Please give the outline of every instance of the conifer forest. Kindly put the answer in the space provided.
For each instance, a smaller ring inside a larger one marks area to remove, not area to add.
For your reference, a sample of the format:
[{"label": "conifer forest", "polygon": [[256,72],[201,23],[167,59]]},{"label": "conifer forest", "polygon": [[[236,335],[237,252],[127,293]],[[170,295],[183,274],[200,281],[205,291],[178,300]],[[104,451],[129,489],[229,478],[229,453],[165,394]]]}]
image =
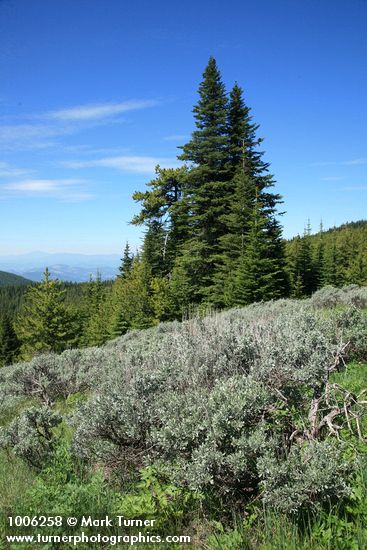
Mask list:
[{"label": "conifer forest", "polygon": [[[105,527],[105,537],[122,536],[98,547],[125,547],[124,535],[141,536],[138,547],[184,548],[188,536],[191,548],[209,550],[256,549],[353,550],[367,547],[367,220],[355,221],[328,229],[311,227],[305,212],[304,233],[285,240],[282,231],[282,215],[286,201],[280,194],[262,146],[261,131],[239,82],[227,90],[215,57],[210,57],[201,78],[192,112],[194,129],[186,144],[177,143],[179,165],[171,168],[156,167],[154,178],[132,195],[139,210],[130,221],[145,233],[139,250],[122,241],[120,270],[115,280],[103,281],[98,273],[87,283],[65,283],[52,278],[46,265],[41,284],[0,277],[0,537],[9,535],[8,516],[89,516],[100,518],[107,515],[154,520],[154,528],[129,527],[119,534],[115,528]],[[47,525],[42,532],[61,537],[65,528]],[[72,542],[54,546],[34,545],[40,548],[73,548]],[[79,525],[67,531],[78,536]],[[8,548],[29,548],[25,542]],[[92,544],[80,543],[78,548],[91,548]],[[155,546],[151,534],[162,541]]]}]

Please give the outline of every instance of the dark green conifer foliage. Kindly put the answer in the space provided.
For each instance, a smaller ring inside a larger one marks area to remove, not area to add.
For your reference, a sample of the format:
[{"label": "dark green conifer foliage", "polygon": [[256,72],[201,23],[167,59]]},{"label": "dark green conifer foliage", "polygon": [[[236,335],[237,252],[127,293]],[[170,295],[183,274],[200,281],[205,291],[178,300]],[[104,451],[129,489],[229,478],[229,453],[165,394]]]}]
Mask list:
[{"label": "dark green conifer foliage", "polygon": [[253,215],[253,211],[256,200],[257,190],[253,180],[250,175],[245,172],[240,165],[237,170],[233,180],[233,184],[234,190],[230,202],[228,211],[224,217],[227,228],[227,232],[221,237],[221,247],[226,257],[230,258],[236,258],[243,253],[245,242],[245,236],[249,229]]},{"label": "dark green conifer foliage", "polygon": [[233,297],[233,293],[231,289],[233,286],[233,276],[238,258],[244,254],[246,242],[246,236],[250,228],[256,196],[256,190],[252,178],[241,168],[237,169],[233,181],[234,190],[229,202],[228,210],[223,219],[227,227],[226,233],[221,236],[219,240],[220,251],[215,257],[215,267],[214,282],[210,296],[211,302],[218,307],[228,306],[232,301]]},{"label": "dark green conifer foliage", "polygon": [[84,331],[84,335],[83,340],[84,344],[91,346],[96,346],[104,344],[109,337],[108,324],[108,312],[106,308],[106,293],[101,279],[101,275],[98,271],[95,280],[90,279],[88,287],[89,306],[88,317]]},{"label": "dark green conifer foliage", "polygon": [[292,241],[292,252],[288,253],[287,262],[287,266],[291,284],[291,296],[294,297],[299,298],[303,296],[303,285],[301,273],[300,256],[301,238],[298,234]]},{"label": "dark green conifer foliage", "polygon": [[322,279],[323,285],[331,285],[337,287],[342,286],[344,277],[343,276],[343,266],[340,252],[337,247],[336,240],[334,237],[330,246],[326,249],[324,259],[322,275]]},{"label": "dark green conifer foliage", "polygon": [[173,304],[170,291],[170,286],[168,278],[164,278],[154,277],[151,281],[150,285],[151,293],[150,302],[152,310],[154,324],[159,324],[157,323],[171,320],[174,316]]},{"label": "dark green conifer foliage", "polygon": [[116,337],[121,329],[120,335],[130,328],[135,329],[147,328],[154,324],[154,314],[152,310],[151,299],[151,283],[152,277],[150,265],[148,264],[137,254],[134,259],[131,271],[126,278],[118,277],[114,284],[111,300],[111,310],[110,333]]},{"label": "dark green conifer foliage", "polygon": [[361,221],[350,223],[324,231],[322,224],[318,233],[314,235],[306,235],[294,238],[286,243],[286,249],[289,273],[291,278],[293,296],[305,296],[303,277],[295,275],[302,272],[299,268],[300,262],[300,250],[303,246],[302,241],[306,239],[310,243],[306,247],[311,247],[313,282],[307,293],[326,285],[331,285],[339,287],[348,284],[366,284],[367,276],[367,221]]},{"label": "dark green conifer foliage", "polygon": [[290,295],[290,279],[287,270],[287,265],[285,251],[285,243],[282,234],[282,227],[276,217],[272,216],[267,221],[266,230],[269,243],[268,254],[272,261],[272,276],[274,288],[274,296],[271,298],[276,298],[285,297]]},{"label": "dark green conifer foliage", "polygon": [[98,270],[94,280],[92,275],[89,280],[87,292],[88,296],[88,300],[90,307],[92,313],[96,311],[104,298],[104,291],[101,274]]},{"label": "dark green conifer foliage", "polygon": [[250,109],[246,107],[244,103],[242,90],[236,82],[230,93],[227,116],[229,156],[229,161],[235,170],[241,165],[244,170],[245,166],[245,160],[244,151],[246,143],[246,128],[252,128],[251,121],[249,114]]},{"label": "dark green conifer foliage", "polygon": [[281,227],[276,218],[277,212],[277,206],[281,201],[281,196],[267,190],[274,185],[273,177],[267,173],[269,164],[262,160],[263,153],[257,149],[263,140],[255,135],[259,127],[252,122],[251,109],[245,105],[242,94],[242,90],[236,83],[230,95],[227,120],[229,143],[229,163],[233,176],[231,183],[232,191],[227,210],[222,219],[226,227],[226,232],[220,238],[220,252],[216,258],[216,272],[214,277],[215,283],[211,296],[212,302],[219,306],[227,305],[229,296],[233,295],[233,270],[237,259],[245,253],[244,248],[247,244],[247,236],[251,226],[255,204],[265,223],[264,229],[267,233],[268,258],[272,260],[268,265],[272,265],[274,284],[278,289],[280,295],[285,295],[288,291],[284,249]]},{"label": "dark green conifer foliage", "polygon": [[291,266],[292,278],[293,296],[296,297],[308,296],[317,289],[317,280],[314,266],[311,239],[311,229],[309,223],[305,229],[302,239],[298,236],[296,240],[295,253]]},{"label": "dark green conifer foliage", "polygon": [[0,366],[9,365],[15,362],[19,354],[21,344],[18,338],[14,329],[13,324],[8,315],[4,315],[0,321]]},{"label": "dark green conifer foliage", "polygon": [[203,79],[199,87],[199,94],[200,98],[197,104],[193,109],[197,130],[192,133],[191,139],[187,144],[182,147],[183,152],[179,159],[191,162],[197,166],[205,166],[208,172],[212,171],[216,174],[224,168],[227,156],[227,148],[228,146],[226,124],[227,108],[227,101],[225,89],[218,67],[214,58],[210,57],[208,64],[203,74]]},{"label": "dark green conifer foliage", "polygon": [[348,283],[353,284],[363,285],[367,285],[367,257],[366,244],[364,249],[357,250],[356,254],[352,258],[348,267],[345,273],[345,276]]},{"label": "dark green conifer foliage", "polygon": [[[226,230],[223,218],[228,206],[229,199],[231,195],[230,174],[228,163],[227,99],[221,76],[214,58],[210,58],[208,65],[203,74],[203,80],[199,87],[199,101],[193,110],[197,129],[192,134],[191,140],[183,148],[183,153],[179,158],[192,164],[186,178],[185,187],[184,202],[190,217],[190,231],[182,252],[186,258],[187,274],[191,279],[191,284],[194,288],[194,294],[198,302],[209,294],[215,268],[215,255],[219,250],[219,240]],[[190,257],[193,265],[190,267]]]},{"label": "dark green conifer foliage", "polygon": [[[197,239],[190,239],[182,249],[180,254],[176,260],[172,274],[171,287],[176,287],[177,297],[181,296],[177,303],[181,303],[184,308],[187,303],[200,303],[205,295],[208,287],[203,286],[206,280],[205,275],[206,274],[205,267],[209,270],[210,262],[214,266],[214,257],[208,257],[204,265],[205,253],[205,243]],[[179,280],[185,288],[186,297],[184,298],[183,293],[178,290]]]},{"label": "dark green conifer foliage", "polygon": [[243,250],[237,262],[237,268],[233,279],[232,296],[228,293],[228,305],[245,305],[257,301],[261,301],[279,297],[281,291],[278,287],[277,278],[279,270],[275,260],[271,256],[270,251],[272,246],[267,229],[267,220],[261,211],[258,204],[255,203],[249,229],[245,236],[245,240]]},{"label": "dark green conifer foliage", "polygon": [[121,310],[119,310],[116,315],[112,322],[111,328],[110,331],[110,336],[113,338],[126,334],[130,327],[130,325],[125,316],[125,313]]},{"label": "dark green conifer foliage", "polygon": [[136,225],[146,224],[147,229],[144,240],[143,253],[144,259],[151,267],[152,275],[156,277],[162,277],[171,272],[178,248],[188,235],[188,223],[187,210],[182,201],[183,188],[187,171],[185,167],[174,169],[163,169],[157,166],[156,171],[157,177],[147,184],[150,190],[143,192],[135,192],[133,196],[134,200],[141,202],[142,208],[141,212],[133,218],[132,223]]},{"label": "dark green conifer foliage", "polygon": [[165,230],[163,222],[159,220],[155,220],[148,222],[144,238],[144,242],[142,250],[142,255],[143,261],[149,265],[154,276],[160,277],[164,275],[167,270],[166,259],[166,252],[168,235]]},{"label": "dark green conifer foliage", "polygon": [[67,348],[76,345],[78,338],[78,329],[74,313],[65,304],[66,291],[61,288],[58,280],[52,280],[48,269],[46,268],[42,282],[38,285],[29,287],[24,300],[24,304],[16,324],[16,332],[22,343],[22,357],[27,358],[38,352],[45,351],[51,351],[60,352]]},{"label": "dark green conifer foliage", "polygon": [[318,287],[315,283],[314,267],[313,262],[312,254],[311,235],[311,227],[309,221],[304,231],[304,235],[301,241],[300,254],[300,266],[302,281],[303,289],[303,293],[307,296],[311,294]]},{"label": "dark green conifer foliage", "polygon": [[130,247],[128,241],[125,246],[123,256],[121,260],[121,264],[119,268],[121,278],[122,277],[126,277],[131,271],[133,260],[133,256],[130,250]]},{"label": "dark green conifer foliage", "polygon": [[272,175],[268,173],[269,168],[269,164],[263,160],[264,152],[258,149],[264,139],[257,137],[257,132],[260,126],[252,122],[251,108],[246,105],[243,98],[243,91],[236,83],[230,93],[230,99],[228,109],[227,122],[229,142],[229,160],[232,167],[235,171],[239,170],[249,176],[253,179],[254,186],[257,190],[257,196],[267,215],[274,215],[278,204],[281,203],[281,195],[274,193],[266,193],[266,189],[274,186],[274,180]]},{"label": "dark green conifer foliage", "polygon": [[323,268],[325,260],[325,242],[324,240],[323,225],[321,221],[319,232],[316,238],[317,239],[314,248],[313,257],[314,281],[314,286],[317,288],[321,288],[323,285]]},{"label": "dark green conifer foliage", "polygon": [[147,227],[143,257],[145,262],[151,266],[153,277],[171,277],[170,288],[179,280],[184,281],[187,297],[176,300],[180,312],[188,303],[198,303],[205,301],[220,307],[227,304],[229,297],[233,295],[233,275],[239,258],[244,256],[252,223],[255,204],[264,223],[263,231],[267,245],[267,265],[271,270],[274,288],[278,285],[277,294],[284,295],[287,291],[287,277],[285,271],[284,247],[279,223],[276,218],[281,196],[269,190],[275,183],[268,171],[269,164],[263,160],[263,152],[258,150],[262,140],[255,135],[259,127],[253,123],[250,108],[245,105],[240,87],[236,84],[233,88],[228,99],[215,59],[211,57],[203,74],[203,79],[199,87],[199,100],[193,110],[196,127],[189,142],[182,147],[182,153],[179,158],[187,163],[178,180],[180,186],[177,194],[176,174],[157,169],[157,178],[148,184],[152,189],[144,193],[135,193],[134,198],[142,202],[142,212],[134,218],[133,223],[145,223]]}]

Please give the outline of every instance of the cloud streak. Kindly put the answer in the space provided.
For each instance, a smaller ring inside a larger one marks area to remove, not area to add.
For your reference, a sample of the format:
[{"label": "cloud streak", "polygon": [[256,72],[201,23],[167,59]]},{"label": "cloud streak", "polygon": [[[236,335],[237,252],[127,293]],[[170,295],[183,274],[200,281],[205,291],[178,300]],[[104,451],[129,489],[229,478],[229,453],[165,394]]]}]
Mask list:
[{"label": "cloud streak", "polygon": [[367,164],[367,158],[358,158],[351,160],[342,162],[341,164],[346,165],[363,165]]},{"label": "cloud streak", "polygon": [[339,181],[345,179],[343,176],[329,176],[321,178],[322,181]]},{"label": "cloud streak", "polygon": [[159,103],[155,100],[128,100],[128,101],[117,103],[89,104],[72,107],[51,112],[46,114],[46,118],[63,121],[74,121],[97,120],[113,117],[126,112],[143,109],[155,106]]},{"label": "cloud streak", "polygon": [[363,185],[359,186],[351,186],[345,187],[341,190],[346,191],[351,191],[349,192],[358,191],[367,191],[367,185]]},{"label": "cloud streak", "polygon": [[9,149],[20,149],[29,150],[46,148],[56,144],[52,139],[61,136],[74,133],[76,130],[70,127],[42,124],[18,124],[16,125],[6,125],[0,126],[0,143],[2,147]]},{"label": "cloud streak", "polygon": [[30,175],[33,171],[22,169],[12,166],[6,162],[1,162],[0,160],[0,177],[7,177],[5,178],[12,177],[22,177]]},{"label": "cloud streak", "polygon": [[315,167],[326,166],[351,166],[366,165],[367,163],[367,158],[358,158],[349,160],[341,161],[326,161],[311,163],[311,166]]},{"label": "cloud streak", "polygon": [[3,148],[11,150],[21,149],[25,150],[40,149],[54,146],[59,143],[57,138],[77,133],[93,127],[122,122],[117,116],[123,113],[144,109],[158,105],[159,101],[150,99],[138,100],[133,99],[122,102],[91,104],[84,104],[39,114],[26,116],[24,123],[0,125],[0,144]]},{"label": "cloud streak", "polygon": [[149,174],[154,173],[155,168],[158,164],[163,167],[171,167],[178,166],[178,162],[172,159],[141,156],[134,156],[120,155],[122,156],[107,157],[95,160],[73,161],[64,162],[63,165],[68,168],[77,169],[95,167],[99,167],[110,168],[125,172],[141,174]]},{"label": "cloud streak", "polygon": [[54,198],[65,201],[79,201],[91,199],[93,196],[89,193],[83,191],[82,186],[86,180],[68,178],[66,179],[28,179],[2,184],[0,187],[3,197],[15,196],[45,198]]}]

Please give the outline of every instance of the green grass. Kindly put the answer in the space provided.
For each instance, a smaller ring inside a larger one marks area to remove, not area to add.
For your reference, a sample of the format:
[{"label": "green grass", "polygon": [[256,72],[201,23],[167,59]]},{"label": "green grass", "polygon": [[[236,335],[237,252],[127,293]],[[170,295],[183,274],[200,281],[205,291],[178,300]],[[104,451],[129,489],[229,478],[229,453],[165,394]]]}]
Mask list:
[{"label": "green grass", "polygon": [[35,475],[27,466],[24,462],[13,456],[9,456],[4,452],[0,450],[0,548],[1,542],[6,531],[7,521],[7,516],[13,516],[22,502],[25,494],[29,491],[33,484],[35,479]]},{"label": "green grass", "polygon": [[0,512],[6,512],[14,508],[17,502],[21,501],[24,495],[30,488],[34,480],[34,475],[24,462],[13,456],[9,456],[4,452],[0,452]]},{"label": "green grass", "polygon": [[350,362],[343,371],[333,374],[331,381],[337,383],[341,385],[353,393],[357,394],[361,392],[362,390],[367,389],[367,363],[359,362]]}]

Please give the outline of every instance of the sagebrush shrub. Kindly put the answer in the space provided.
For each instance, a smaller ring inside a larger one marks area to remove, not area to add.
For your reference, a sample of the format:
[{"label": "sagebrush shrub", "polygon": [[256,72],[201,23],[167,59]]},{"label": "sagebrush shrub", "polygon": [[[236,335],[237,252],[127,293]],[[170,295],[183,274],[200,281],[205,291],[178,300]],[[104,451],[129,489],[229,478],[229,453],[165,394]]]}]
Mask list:
[{"label": "sagebrush shrub", "polygon": [[33,407],[26,410],[17,418],[7,426],[0,429],[0,448],[11,449],[15,454],[23,459],[32,467],[41,470],[50,458],[54,449],[55,439],[53,428],[60,424],[62,420],[60,416],[54,413],[48,407],[37,408]]},{"label": "sagebrush shrub", "polygon": [[[306,424],[313,393],[324,387],[343,337],[336,331],[342,325],[346,329],[348,324],[344,319],[338,323],[313,312],[308,302],[283,301],[261,304],[176,324],[170,324],[165,331],[149,330],[145,339],[143,333],[125,336],[113,343],[112,349],[122,354],[116,370],[110,372],[101,388],[74,416],[75,427],[74,450],[76,454],[91,461],[102,460],[114,465],[139,466],[159,462],[165,465],[174,483],[196,491],[215,490],[227,499],[256,492],[260,481],[259,459],[270,455],[286,468],[291,456],[288,451],[296,444],[297,438],[291,439],[292,434],[303,427],[310,434],[311,428]],[[346,320],[357,314],[348,308],[345,312]],[[326,498],[326,492],[319,491],[315,500]],[[342,495],[341,485],[335,484],[335,493]],[[304,499],[309,502],[312,496],[304,490]],[[356,334],[360,334],[361,327],[356,327]]]},{"label": "sagebrush shrub", "polygon": [[342,288],[336,288],[332,286],[326,286],[315,292],[310,299],[310,304],[316,308],[331,308],[342,305],[353,305],[360,308],[367,308],[367,287],[360,287],[356,285],[349,285]]},{"label": "sagebrush shrub", "polygon": [[[347,476],[341,461],[334,476],[328,462],[335,467],[341,447],[324,440],[328,434],[336,434],[322,418],[339,406],[325,394],[331,369],[341,367],[348,357],[366,358],[367,316],[358,308],[364,304],[365,289],[352,287],[344,289],[324,289],[308,300],[279,300],[193,318],[182,323],[168,323],[143,331],[132,331],[100,348],[66,351],[60,355],[48,354],[37,357],[28,363],[8,367],[0,372],[1,406],[6,413],[15,399],[33,399],[42,404],[51,404],[83,391],[87,399],[65,419],[74,429],[72,445],[74,456],[93,464],[104,464],[125,476],[156,463],[166,472],[170,482],[184,489],[213,493],[229,502],[239,502],[263,490],[265,500],[283,511],[294,511],[347,493]],[[19,452],[20,441],[13,435],[6,444]],[[17,422],[25,423],[20,417],[7,433],[20,434]],[[318,469],[325,472],[325,485],[317,474]],[[337,417],[341,427],[346,425],[345,419]],[[290,491],[293,483],[295,488],[293,498]]]},{"label": "sagebrush shrub", "polygon": [[261,478],[261,485],[263,492],[263,501],[271,509],[287,513],[295,513],[305,509],[309,509],[322,503],[336,503],[341,497],[350,495],[350,488],[347,482],[348,477],[352,472],[354,465],[347,462],[343,456],[343,446],[327,440],[314,442],[304,445],[293,445],[286,459],[280,459],[274,455],[266,454],[258,459],[258,467]]}]

